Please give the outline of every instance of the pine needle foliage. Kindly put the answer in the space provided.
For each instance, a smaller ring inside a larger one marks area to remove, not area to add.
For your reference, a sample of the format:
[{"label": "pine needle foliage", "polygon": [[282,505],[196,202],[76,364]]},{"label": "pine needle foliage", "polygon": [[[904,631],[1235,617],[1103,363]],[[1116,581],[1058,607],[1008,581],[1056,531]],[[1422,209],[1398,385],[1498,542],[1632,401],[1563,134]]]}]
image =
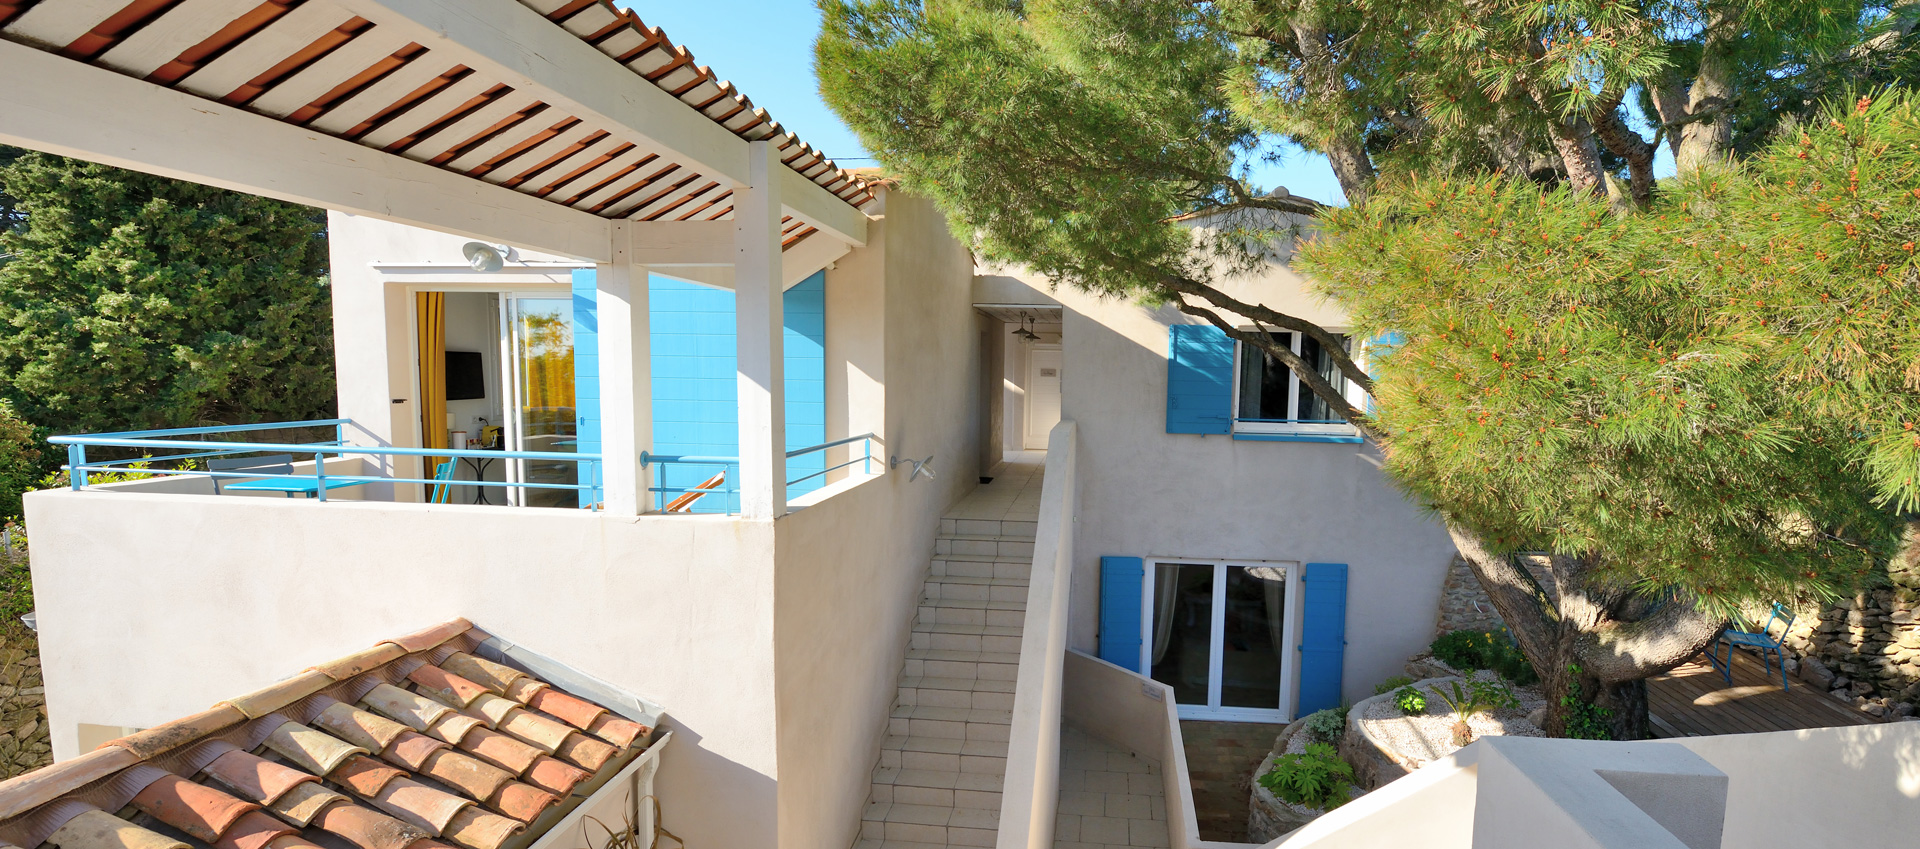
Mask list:
[{"label": "pine needle foliage", "polygon": [[0,168],[0,181],[26,221],[0,236],[0,253],[13,255],[0,268],[0,392],[28,422],[52,432],[106,431],[317,418],[330,412],[335,394],[324,212],[278,201],[39,153],[28,153]]},{"label": "pine needle foliage", "polygon": [[1904,90],[1849,100],[1740,165],[1702,173],[1661,192],[1653,209],[1619,217],[1601,200],[1494,176],[1384,181],[1366,209],[1330,212],[1324,233],[1301,252],[1301,264],[1327,293],[1349,308],[1359,334],[1392,340],[1376,356],[1377,423],[1389,436],[1388,470],[1406,489],[1506,549],[1606,553],[1598,568],[1618,582],[1687,592],[1716,605],[1833,594],[1854,587],[1900,540],[1899,512],[1920,509],[1920,308],[1913,302],[1920,284],[1920,98]]}]

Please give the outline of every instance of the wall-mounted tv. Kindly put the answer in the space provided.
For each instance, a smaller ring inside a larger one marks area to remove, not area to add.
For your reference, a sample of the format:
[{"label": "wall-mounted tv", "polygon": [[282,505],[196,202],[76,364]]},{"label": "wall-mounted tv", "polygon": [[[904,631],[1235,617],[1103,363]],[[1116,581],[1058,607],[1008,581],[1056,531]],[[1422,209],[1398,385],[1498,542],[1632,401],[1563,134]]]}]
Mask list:
[{"label": "wall-mounted tv", "polygon": [[478,352],[456,351],[446,351],[446,401],[484,399],[486,395],[482,355]]}]

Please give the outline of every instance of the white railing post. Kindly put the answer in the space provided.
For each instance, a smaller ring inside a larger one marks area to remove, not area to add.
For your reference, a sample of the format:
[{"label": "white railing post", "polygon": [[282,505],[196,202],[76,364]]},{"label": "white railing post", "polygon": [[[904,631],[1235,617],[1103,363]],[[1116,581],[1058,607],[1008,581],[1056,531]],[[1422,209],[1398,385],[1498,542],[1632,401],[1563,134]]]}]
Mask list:
[{"label": "white railing post", "polygon": [[770,142],[760,141],[748,143],[749,175],[747,185],[736,186],[733,197],[735,228],[735,271],[739,458],[741,514],[750,519],[774,518],[786,513],[781,225],[783,216],[777,169],[785,168]]}]

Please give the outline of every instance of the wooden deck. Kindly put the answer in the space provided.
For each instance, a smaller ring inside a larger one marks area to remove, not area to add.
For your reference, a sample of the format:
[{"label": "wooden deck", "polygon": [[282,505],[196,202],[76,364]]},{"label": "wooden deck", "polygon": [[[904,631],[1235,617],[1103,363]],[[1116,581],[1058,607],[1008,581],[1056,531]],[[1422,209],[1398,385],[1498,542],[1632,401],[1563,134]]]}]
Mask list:
[{"label": "wooden deck", "polygon": [[1783,692],[1777,665],[1769,676],[1756,656],[1736,650],[1732,686],[1702,657],[1649,681],[1650,714],[1655,736],[1664,737],[1721,735],[1878,723],[1874,717],[1837,701],[1789,675],[1792,690]]}]

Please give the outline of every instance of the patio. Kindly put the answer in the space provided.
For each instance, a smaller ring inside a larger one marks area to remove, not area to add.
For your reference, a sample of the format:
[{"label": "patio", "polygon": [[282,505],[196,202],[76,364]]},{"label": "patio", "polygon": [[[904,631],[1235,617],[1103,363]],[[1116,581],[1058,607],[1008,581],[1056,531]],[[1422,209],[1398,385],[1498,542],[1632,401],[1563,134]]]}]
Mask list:
[{"label": "patio", "polygon": [[1769,675],[1758,659],[1745,652],[1735,652],[1731,686],[1718,670],[1709,665],[1704,655],[1668,673],[1649,680],[1650,719],[1656,737],[1704,736],[1874,724],[1879,720],[1795,680],[1790,690],[1782,690],[1777,666]]}]

